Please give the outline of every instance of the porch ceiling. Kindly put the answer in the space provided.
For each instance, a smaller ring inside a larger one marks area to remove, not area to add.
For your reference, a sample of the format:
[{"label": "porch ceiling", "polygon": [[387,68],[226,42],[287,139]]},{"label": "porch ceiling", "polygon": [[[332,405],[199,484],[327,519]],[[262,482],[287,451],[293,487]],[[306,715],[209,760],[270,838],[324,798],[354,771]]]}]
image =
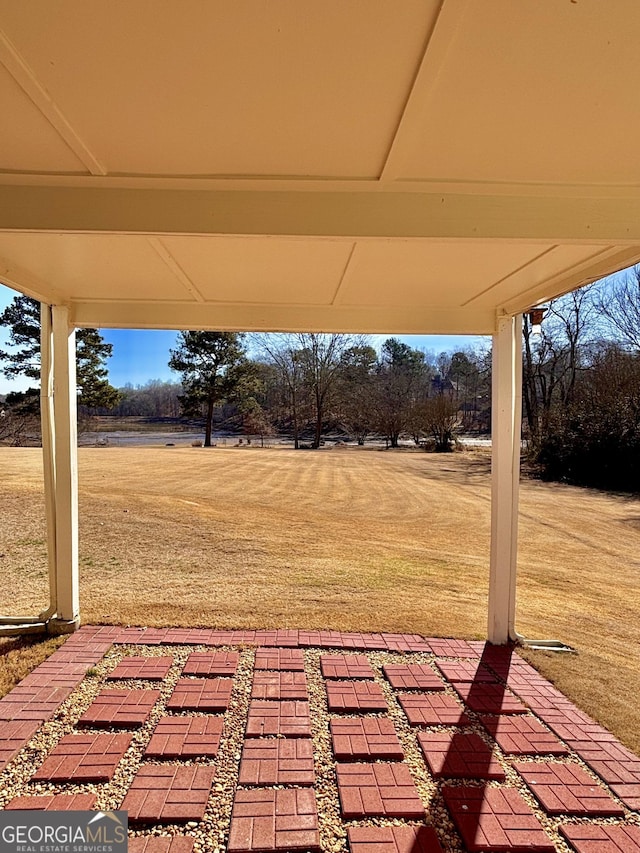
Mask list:
[{"label": "porch ceiling", "polygon": [[0,280],[49,303],[68,304],[76,324],[126,327],[492,333],[500,313],[513,313],[640,260],[640,175],[637,164],[640,16],[636,0],[519,0],[402,0],[324,0],[242,0],[232,3],[47,0],[0,0],[0,101],[4,121],[0,144]]}]

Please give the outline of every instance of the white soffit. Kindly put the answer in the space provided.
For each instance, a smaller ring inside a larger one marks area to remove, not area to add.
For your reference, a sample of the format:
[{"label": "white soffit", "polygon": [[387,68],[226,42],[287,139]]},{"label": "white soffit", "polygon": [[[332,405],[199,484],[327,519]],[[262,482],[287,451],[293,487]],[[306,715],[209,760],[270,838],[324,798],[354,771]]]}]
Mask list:
[{"label": "white soffit", "polygon": [[0,0],[0,100],[4,129],[0,139],[0,280],[46,301],[67,303],[77,324],[182,328],[294,329],[391,332],[493,332],[498,314],[516,312],[640,260],[640,180],[635,141],[640,134],[638,43],[640,39],[640,8],[636,0],[404,0],[399,5],[382,0],[240,0],[236,2],[92,0]]},{"label": "white soffit", "polygon": [[81,138],[110,175],[255,175],[378,178],[439,6],[438,0],[403,0],[399,4],[370,0],[325,0],[316,3],[293,0],[206,2],[195,0],[150,3],[109,0],[88,3],[75,0],[29,0],[29,4],[7,0],[0,4],[0,18],[5,34]]},{"label": "white soffit", "polygon": [[436,78],[421,78],[414,94],[416,105],[404,155],[394,163],[394,177],[412,179],[605,185],[640,182],[640,170],[632,168],[640,126],[640,67],[633,58],[640,40],[640,5],[624,0],[543,0],[523,3],[510,0],[485,0],[467,3],[464,15],[451,30],[449,42]]}]

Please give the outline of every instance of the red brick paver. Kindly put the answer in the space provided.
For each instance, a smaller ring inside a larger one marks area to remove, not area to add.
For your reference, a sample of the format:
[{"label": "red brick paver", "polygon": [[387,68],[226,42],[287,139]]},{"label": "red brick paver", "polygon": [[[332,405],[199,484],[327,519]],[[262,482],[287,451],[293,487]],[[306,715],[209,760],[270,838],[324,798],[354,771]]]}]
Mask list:
[{"label": "red brick paver", "polygon": [[256,650],[255,665],[255,670],[275,670],[304,671],[304,655],[302,651],[298,649],[282,648],[259,648]]},{"label": "red brick paver", "polygon": [[32,778],[36,781],[63,782],[67,781],[76,783],[89,782],[106,782],[112,778],[118,765],[131,743],[132,734],[93,734],[67,735],[62,738]]},{"label": "red brick paver", "polygon": [[635,825],[625,826],[602,826],[590,824],[565,824],[560,826],[560,831],[578,853],[640,853],[640,826]]},{"label": "red brick paver", "polygon": [[5,806],[5,810],[34,810],[57,811],[90,810],[94,807],[97,795],[85,793],[81,794],[57,794],[33,796],[20,796],[13,799]]},{"label": "red brick paver", "polygon": [[607,783],[640,783],[640,759],[628,749],[621,744],[611,736],[606,740],[570,741],[570,745],[577,751],[582,759]]},{"label": "red brick paver", "polygon": [[227,849],[230,853],[270,853],[274,851],[319,851],[320,845],[317,810],[314,792],[308,789],[253,789],[255,790],[237,790],[233,808],[229,841]]},{"label": "red brick paver", "polygon": [[111,680],[139,679],[150,680],[163,680],[167,675],[173,663],[172,657],[146,657],[130,656],[122,659],[115,669],[106,677]]},{"label": "red brick paver", "polygon": [[174,710],[223,711],[227,709],[230,701],[233,684],[233,679],[204,679],[180,678],[173,692],[166,705],[167,709]]},{"label": "red brick paver", "polygon": [[464,640],[441,638],[429,638],[427,641],[431,651],[438,657],[479,658],[481,653],[478,648],[474,647],[470,642]]},{"label": "red brick paver", "polygon": [[164,717],[158,722],[144,754],[148,758],[164,759],[205,757],[210,758],[217,756],[223,727],[223,718],[214,716],[199,716],[195,717]]},{"label": "red brick paver", "polygon": [[239,784],[249,786],[296,785],[305,786],[314,784],[315,779],[312,740],[305,738],[271,739],[262,739],[245,740],[240,765]]},{"label": "red brick paver", "polygon": [[459,725],[469,725],[471,720],[459,703],[452,696],[439,694],[422,694],[400,693],[398,697],[401,705],[408,718],[409,722],[412,726]]},{"label": "red brick paver", "polygon": [[128,838],[128,853],[192,853],[194,842],[194,838],[186,836],[158,836],[146,835]]},{"label": "red brick paver", "polygon": [[432,827],[422,826],[405,826],[367,827],[349,827],[348,832],[349,846],[351,853],[442,853],[442,849],[436,833]]},{"label": "red brick paver", "polygon": [[284,647],[297,647],[300,642],[300,631],[296,629],[274,629],[272,630],[259,630],[254,632],[254,638],[253,642],[259,646]]},{"label": "red brick paver", "polygon": [[287,737],[303,737],[307,738],[311,736],[311,724],[309,703],[305,701],[285,701],[281,702],[264,700],[252,700],[249,709],[246,733],[246,737],[260,737],[272,735],[279,735]]},{"label": "red brick paver", "polygon": [[154,765],[143,765],[134,778],[121,806],[128,814],[130,824],[151,823],[180,823],[202,820],[215,773],[215,768],[198,766]]},{"label": "red brick paver", "polygon": [[387,650],[408,653],[427,653],[431,652],[431,648],[428,642],[422,636],[415,634],[408,635],[406,634],[389,634],[385,633],[380,636],[385,644]]},{"label": "red brick paver", "polygon": [[486,713],[497,714],[512,714],[527,713],[528,709],[511,691],[499,684],[487,683],[466,683],[454,682],[453,687],[470,710]]},{"label": "red brick paver", "polygon": [[481,661],[471,660],[465,660],[461,661],[437,661],[436,665],[442,673],[450,682],[471,683],[497,683],[498,680],[495,674],[485,665]]},{"label": "red brick paver", "polygon": [[469,853],[496,851],[512,853],[554,853],[555,847],[530,807],[516,789],[504,787],[458,787],[444,786],[442,790],[444,799]]},{"label": "red brick paver", "polygon": [[[40,686],[36,684],[26,684],[22,682],[11,690],[11,692],[0,699],[0,721],[8,721],[17,720],[22,721],[35,720],[41,722],[47,721],[52,718],[60,704],[66,700],[73,690],[73,686]],[[74,681],[78,683],[82,680],[81,676]]]},{"label": "red brick paver", "polygon": [[516,762],[513,766],[523,778],[536,798],[550,815],[569,814],[592,816],[620,816],[624,814],[623,808],[616,803],[609,794],[592,779],[587,772],[577,765],[548,762]]},{"label": "red brick paver", "polygon": [[445,684],[428,664],[416,664],[414,665],[384,665],[383,670],[392,687],[403,690],[432,691],[445,689]]},{"label": "red brick paver", "polygon": [[324,655],[320,657],[322,675],[326,678],[335,679],[374,679],[375,674],[366,655]]},{"label": "red brick paver", "polygon": [[257,671],[254,676],[251,698],[258,699],[291,700],[308,698],[307,684],[304,672],[281,671],[275,672]]},{"label": "red brick paver", "polygon": [[506,777],[503,768],[493,754],[491,749],[477,734],[458,732],[440,732],[432,733],[420,732],[417,737],[431,773],[437,778],[474,779],[504,781]]},{"label": "red brick paver", "polygon": [[640,811],[640,784],[621,784],[619,785],[612,785],[611,787],[614,792],[625,804],[629,808],[635,811]]},{"label": "red brick paver", "polygon": [[146,721],[160,694],[157,690],[137,689],[139,690],[106,689],[101,691],[79,720],[78,724],[97,727],[125,727],[141,725]]},{"label": "red brick paver", "polygon": [[32,720],[22,721],[16,720],[0,724],[0,771],[4,768],[32,737],[41,725],[40,721],[36,720]]},{"label": "red brick paver", "polygon": [[338,787],[342,813],[345,819],[358,819],[368,817],[399,817],[420,819],[424,817],[425,810],[407,766],[403,763],[383,764],[338,764],[336,768]]},{"label": "red brick paver", "polygon": [[555,735],[549,731],[534,717],[518,715],[505,715],[497,716],[481,715],[482,724],[506,754],[530,755],[543,754],[566,755],[568,751]]},{"label": "red brick paver", "polygon": [[388,706],[382,690],[379,685],[366,681],[327,681],[326,686],[329,711],[355,712],[360,711],[386,711]]},{"label": "red brick paver", "polygon": [[182,675],[194,675],[204,677],[232,677],[236,672],[239,662],[239,652],[223,652],[212,653],[193,653],[188,656]]},{"label": "red brick paver", "polygon": [[330,722],[333,750],[336,760],[342,761],[384,759],[389,760],[402,760],[405,756],[392,721],[387,718],[363,717],[359,718],[333,719]]}]

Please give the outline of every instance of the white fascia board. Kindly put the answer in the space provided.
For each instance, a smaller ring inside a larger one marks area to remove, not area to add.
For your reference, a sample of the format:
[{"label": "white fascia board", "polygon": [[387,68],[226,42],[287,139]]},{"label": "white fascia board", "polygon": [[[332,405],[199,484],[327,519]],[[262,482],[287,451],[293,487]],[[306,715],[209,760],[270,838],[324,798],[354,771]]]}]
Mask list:
[{"label": "white fascia board", "polygon": [[70,304],[70,320],[77,327],[177,329],[231,331],[291,331],[398,334],[492,334],[496,324],[496,313],[490,309],[440,310],[421,309],[414,307],[386,307],[380,308],[234,304],[209,303],[205,304],[167,302],[110,301],[75,301]]}]

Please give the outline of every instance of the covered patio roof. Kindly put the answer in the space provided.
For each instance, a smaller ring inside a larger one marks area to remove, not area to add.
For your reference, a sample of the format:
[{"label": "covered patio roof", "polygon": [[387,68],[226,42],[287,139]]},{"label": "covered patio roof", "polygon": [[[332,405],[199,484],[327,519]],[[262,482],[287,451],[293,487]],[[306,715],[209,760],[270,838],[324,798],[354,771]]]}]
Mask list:
[{"label": "covered patio roof", "polygon": [[520,314],[534,305],[640,261],[640,176],[637,157],[640,23],[637,0],[404,0],[401,4],[381,0],[240,0],[236,2],[83,0],[0,0],[0,97],[4,127],[0,140],[0,280],[43,302],[43,434],[53,603],[45,616],[57,615],[61,630],[78,624],[74,327],[494,334],[493,483],[489,639],[501,643],[514,636],[520,417]]},{"label": "covered patio roof", "polygon": [[640,195],[637,162],[639,68],[635,59],[640,23],[636,0],[562,2],[438,0],[323,2],[144,3],[0,0],[0,96],[4,121],[0,150],[0,280],[48,303],[68,305],[72,324],[109,327],[324,330],[401,333],[494,333],[498,315],[514,313],[640,260]]}]

